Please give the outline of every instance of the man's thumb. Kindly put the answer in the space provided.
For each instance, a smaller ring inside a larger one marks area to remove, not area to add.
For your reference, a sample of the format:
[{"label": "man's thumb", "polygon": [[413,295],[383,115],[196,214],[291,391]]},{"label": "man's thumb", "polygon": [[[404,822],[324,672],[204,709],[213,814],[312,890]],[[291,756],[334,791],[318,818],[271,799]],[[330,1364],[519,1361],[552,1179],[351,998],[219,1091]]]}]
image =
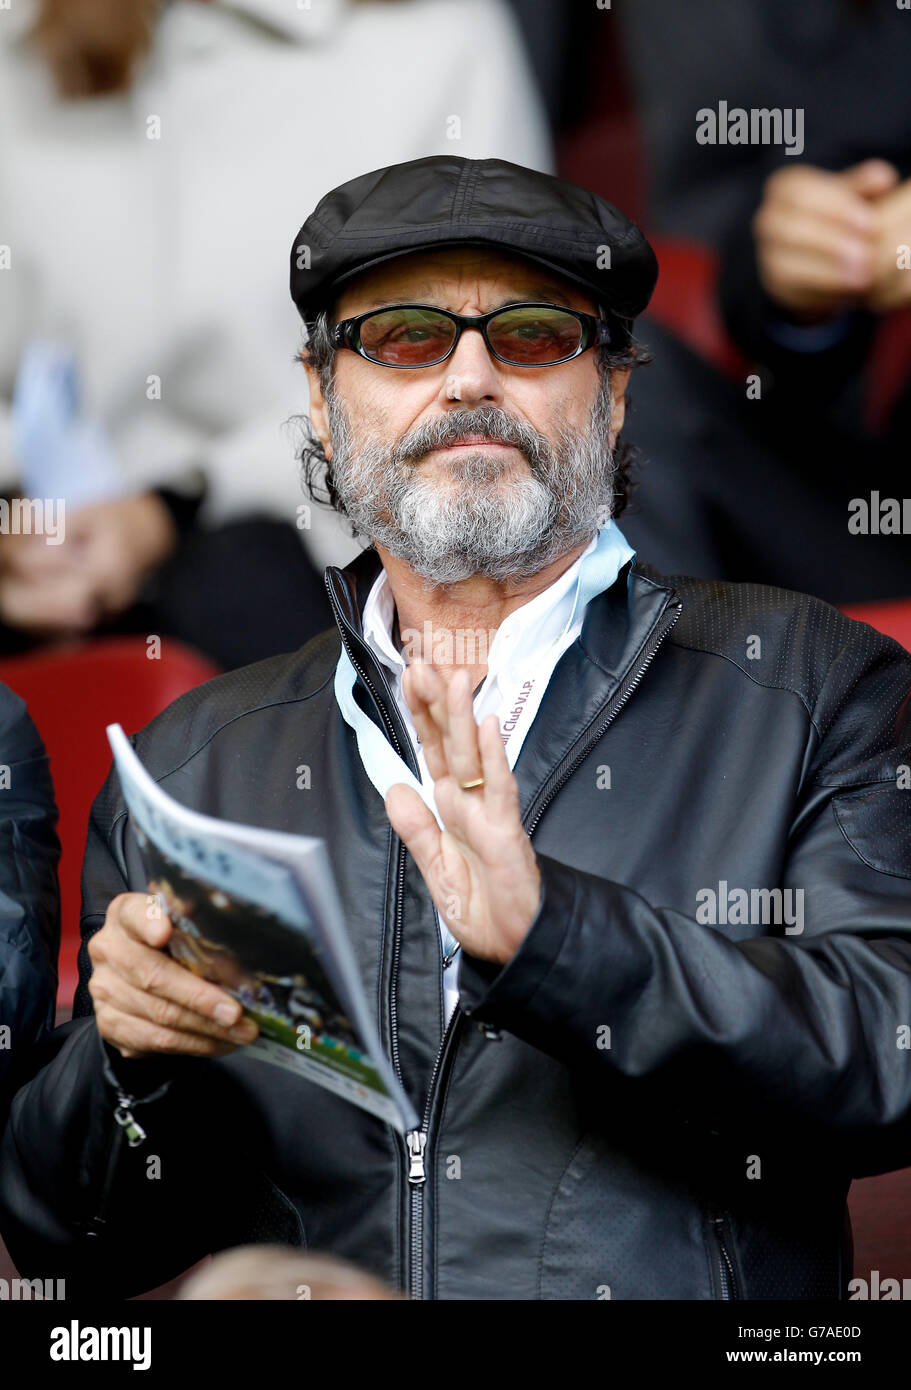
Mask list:
[{"label": "man's thumb", "polygon": [[893,165],[883,159],[875,158],[863,161],[842,171],[840,177],[856,193],[865,198],[874,199],[891,190],[899,181],[899,174]]}]

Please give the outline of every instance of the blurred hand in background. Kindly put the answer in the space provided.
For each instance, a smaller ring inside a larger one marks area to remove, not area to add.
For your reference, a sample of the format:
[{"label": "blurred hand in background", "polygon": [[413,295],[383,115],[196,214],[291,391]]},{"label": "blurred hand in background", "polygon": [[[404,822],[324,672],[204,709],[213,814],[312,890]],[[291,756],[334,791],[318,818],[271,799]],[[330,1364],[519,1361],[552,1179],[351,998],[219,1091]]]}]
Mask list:
[{"label": "blurred hand in background", "polygon": [[148,577],[174,552],[178,533],[167,507],[154,492],[95,504],[66,516],[63,544],[49,545],[42,534],[0,534],[0,619],[10,626],[49,638],[83,634],[124,612],[136,601]]},{"label": "blurred hand in background", "polygon": [[875,250],[874,284],[866,299],[867,307],[877,312],[887,312],[911,306],[911,271],[908,267],[908,248],[911,244],[911,179],[907,179],[879,198],[874,207],[878,215],[878,233]]},{"label": "blurred hand in background", "polygon": [[37,531],[0,533],[0,620],[14,628],[47,637],[84,633],[122,613],[135,602],[150,574],[164,562],[177,546],[177,531],[168,508],[154,492],[131,493],[102,423],[86,410],[74,353],[63,344],[37,339],[28,344],[17,378],[12,409],[13,436],[22,496],[54,503],[63,514],[62,541]]},{"label": "blurred hand in background", "polygon": [[820,321],[857,306],[882,310],[910,292],[903,281],[896,286],[896,243],[901,222],[907,227],[911,205],[910,183],[900,184],[896,169],[884,160],[870,159],[836,173],[804,164],[776,170],[765,182],[761,204],[752,220],[760,277],[767,294],[794,317],[807,322]]}]

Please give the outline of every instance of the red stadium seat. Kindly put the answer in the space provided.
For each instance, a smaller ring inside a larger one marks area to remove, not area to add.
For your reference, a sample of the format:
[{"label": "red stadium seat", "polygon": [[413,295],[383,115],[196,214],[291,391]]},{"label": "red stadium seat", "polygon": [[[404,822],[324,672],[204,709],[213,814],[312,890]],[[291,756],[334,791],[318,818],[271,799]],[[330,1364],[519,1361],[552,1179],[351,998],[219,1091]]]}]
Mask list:
[{"label": "red stadium seat", "polygon": [[220,672],[210,661],[174,640],[162,639],[160,656],[151,659],[145,638],[128,636],[93,640],[0,660],[0,679],[23,698],[48,750],[60,817],[59,828],[62,850],[60,869],[62,928],[57,1012],[70,1009],[78,978],[77,961],[81,896],[80,877],[90,807],[110,768],[111,756],[104,730],[107,724],[118,721],[128,734],[140,729],[183,692]]},{"label": "red stadium seat", "polygon": [[[906,1169],[858,1180],[851,1185],[849,1201],[854,1243],[854,1277],[867,1280],[869,1297],[876,1298],[871,1288],[889,1278],[898,1280],[901,1289],[901,1280],[911,1278],[911,1167]],[[890,1290],[880,1291],[879,1298],[885,1298]]]},{"label": "red stadium seat", "polygon": [[843,605],[842,610],[846,615],[860,621],[867,623],[881,632],[892,637],[911,652],[911,599],[897,599],[886,601],[868,602],[857,604]]}]

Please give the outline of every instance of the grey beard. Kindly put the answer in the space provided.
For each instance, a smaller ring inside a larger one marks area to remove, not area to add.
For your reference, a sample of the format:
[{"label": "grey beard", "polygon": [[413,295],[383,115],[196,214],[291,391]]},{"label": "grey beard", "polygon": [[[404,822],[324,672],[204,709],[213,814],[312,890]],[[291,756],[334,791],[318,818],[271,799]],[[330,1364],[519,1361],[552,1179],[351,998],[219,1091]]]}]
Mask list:
[{"label": "grey beard", "polygon": [[[338,501],[358,532],[381,544],[431,583],[445,586],[478,574],[499,582],[532,576],[591,536],[611,517],[614,462],[609,440],[612,398],[609,379],[605,374],[585,433],[573,433],[561,421],[556,445],[528,424],[491,405],[455,411],[419,426],[391,447],[371,439],[355,443],[345,411],[331,385],[326,397],[333,450],[331,468]],[[529,471],[502,481],[516,465],[479,445],[477,451],[452,457],[445,480],[424,477],[414,465],[430,451],[471,432],[482,432],[491,439],[515,445],[525,456]]]}]

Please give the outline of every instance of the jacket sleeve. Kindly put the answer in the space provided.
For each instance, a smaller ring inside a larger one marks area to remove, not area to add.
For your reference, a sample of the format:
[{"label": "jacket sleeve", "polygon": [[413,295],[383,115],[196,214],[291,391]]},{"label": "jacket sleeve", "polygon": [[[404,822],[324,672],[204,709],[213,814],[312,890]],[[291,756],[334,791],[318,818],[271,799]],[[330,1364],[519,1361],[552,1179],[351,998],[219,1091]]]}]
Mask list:
[{"label": "jacket sleeve", "polygon": [[[180,1274],[211,1251],[243,1242],[264,1180],[251,1151],[258,1129],[245,1116],[243,1100],[224,1068],[209,1060],[186,1057],[126,1059],[103,1042],[96,1028],[87,983],[92,969],[85,943],[102,924],[109,900],[138,883],[128,872],[123,849],[124,816],[119,814],[113,772],[93,806],[83,871],[83,939],[75,1018],[52,1033],[31,1055],[28,1074],[20,1077],[0,1151],[0,1228],[17,1268],[24,1277],[65,1277],[69,1296],[81,1291],[122,1297],[144,1292]],[[119,1096],[130,1097],[129,1110],[147,1137],[133,1148],[115,1118]]]},{"label": "jacket sleeve", "polygon": [[480,1022],[502,1028],[578,1070],[595,1092],[607,1082],[654,1091],[661,1104],[719,1135],[821,1152],[826,1161],[857,1177],[911,1164],[911,688],[911,662],[890,639],[882,639],[851,690],[843,689],[844,656],[833,664],[814,714],[814,728],[827,730],[807,751],[802,792],[793,808],[782,807],[790,822],[789,848],[778,886],[802,893],[804,921],[799,933],[782,925],[741,941],[691,915],[648,901],[632,888],[539,855],[544,890],[537,915],[515,957],[502,968],[464,956],[460,975],[461,1007]]},{"label": "jacket sleeve", "polygon": [[60,849],[56,829],[57,813],[46,751],[22,699],[0,684],[0,1031],[0,1084],[6,1082],[19,1057],[53,1027],[60,929],[57,871]]}]

